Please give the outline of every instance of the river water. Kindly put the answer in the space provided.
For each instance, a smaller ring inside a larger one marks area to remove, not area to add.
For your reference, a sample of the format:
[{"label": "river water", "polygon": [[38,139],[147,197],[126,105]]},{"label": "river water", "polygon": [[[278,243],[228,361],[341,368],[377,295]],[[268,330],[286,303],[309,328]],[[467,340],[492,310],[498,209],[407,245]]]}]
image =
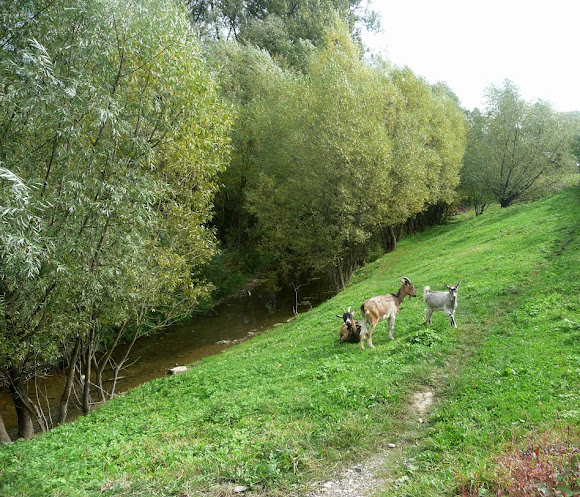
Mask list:
[{"label": "river water", "polygon": [[[217,306],[209,313],[195,317],[186,322],[166,328],[163,332],[139,339],[134,345],[128,362],[129,366],[120,373],[122,378],[117,385],[116,392],[120,393],[143,383],[159,377],[165,376],[170,368],[186,365],[211,355],[219,353],[235,344],[250,338],[292,318],[295,304],[295,294],[293,289],[277,292],[258,287],[242,295],[230,298]],[[329,289],[329,285],[320,279],[302,286],[299,291],[298,312],[304,312],[330,298],[333,294]],[[63,388],[64,378],[62,373],[56,372],[39,380],[40,390],[45,393],[54,415]],[[8,390],[0,391],[0,413],[11,436],[15,435],[17,424],[16,414]],[[79,416],[80,412],[71,403],[69,421]],[[30,395],[34,390],[33,385],[29,385]]]}]

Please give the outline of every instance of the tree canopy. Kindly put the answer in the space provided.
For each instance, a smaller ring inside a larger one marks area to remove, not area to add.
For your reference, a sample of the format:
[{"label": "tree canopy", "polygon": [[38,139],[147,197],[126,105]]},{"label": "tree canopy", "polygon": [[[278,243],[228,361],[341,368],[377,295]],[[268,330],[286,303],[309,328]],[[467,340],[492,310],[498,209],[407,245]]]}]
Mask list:
[{"label": "tree canopy", "polygon": [[363,59],[359,46],[353,41],[345,24],[339,22],[328,30],[316,51],[312,52],[302,72],[281,68],[268,53],[255,47],[230,44],[222,45],[222,84],[239,109],[239,121],[234,127],[232,164],[223,176],[224,186],[217,201],[218,211],[216,221],[223,239],[250,250],[258,248],[274,262],[275,271],[283,281],[297,283],[309,275],[326,272],[333,276],[337,289],[342,287],[362,259],[369,240],[384,229],[401,224],[439,202],[452,202],[458,181],[465,136],[465,120],[449,90],[441,86],[432,87],[408,69],[392,69],[386,62],[372,67]]},{"label": "tree canopy", "polygon": [[530,198],[553,187],[561,181],[563,174],[571,171],[570,148],[570,127],[561,115],[554,111],[548,103],[540,101],[529,103],[522,98],[516,85],[507,79],[501,87],[491,86],[486,90],[487,106],[483,113],[478,110],[472,112],[470,118],[471,128],[464,169],[462,173],[464,186],[477,204],[484,205],[491,199],[498,202],[502,207],[510,206],[513,202]]},{"label": "tree canopy", "polygon": [[234,40],[246,45],[251,45],[268,51],[271,56],[279,61],[294,67],[302,67],[305,59],[312,48],[324,42],[325,32],[339,19],[347,25],[350,33],[360,41],[360,27],[365,26],[369,29],[378,29],[377,13],[364,10],[361,0],[319,0],[306,2],[293,0],[253,0],[249,2],[240,0],[185,0],[193,23],[200,34],[204,39]]}]

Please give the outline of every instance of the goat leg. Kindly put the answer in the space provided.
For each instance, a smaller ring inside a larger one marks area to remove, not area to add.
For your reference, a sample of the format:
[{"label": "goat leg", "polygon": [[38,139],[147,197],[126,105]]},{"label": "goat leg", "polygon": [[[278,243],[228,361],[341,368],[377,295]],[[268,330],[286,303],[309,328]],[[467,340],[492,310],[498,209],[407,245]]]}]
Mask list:
[{"label": "goat leg", "polygon": [[364,342],[366,337],[367,327],[367,320],[365,315],[364,318],[361,324],[361,329],[360,334],[359,336],[361,349],[365,350]]},{"label": "goat leg", "polygon": [[395,322],[395,318],[394,316],[388,319],[389,334],[389,338],[390,340],[394,340],[393,331]]},{"label": "goat leg", "polygon": [[371,323],[371,325],[368,330],[368,334],[366,335],[365,335],[367,339],[369,347],[372,348],[374,348],[374,346],[372,342],[372,337],[374,330],[376,326],[376,323],[374,324]]},{"label": "goat leg", "polygon": [[450,325],[455,328],[457,328],[456,322],[455,322],[453,313],[451,313],[449,314],[450,320]]}]

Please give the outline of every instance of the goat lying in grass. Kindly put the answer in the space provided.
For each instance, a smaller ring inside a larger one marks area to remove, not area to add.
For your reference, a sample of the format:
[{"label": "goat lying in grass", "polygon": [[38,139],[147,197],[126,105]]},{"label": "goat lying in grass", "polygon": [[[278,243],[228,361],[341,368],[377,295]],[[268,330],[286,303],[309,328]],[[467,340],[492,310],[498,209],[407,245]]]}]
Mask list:
[{"label": "goat lying in grass", "polygon": [[[417,295],[413,284],[407,277],[402,277],[402,285],[396,294],[388,294],[374,297],[366,301],[361,307],[361,312],[363,316],[363,320],[361,328],[360,339],[361,348],[364,349],[364,341],[367,340],[370,347],[374,348],[372,341],[372,334],[378,322],[384,320],[388,320],[389,332],[389,339],[394,340],[393,331],[396,317],[399,307],[405,296],[416,297]],[[367,330],[367,324],[370,325]]]},{"label": "goat lying in grass", "polygon": [[429,326],[431,326],[431,319],[433,311],[441,311],[446,313],[450,318],[450,326],[457,328],[454,316],[457,306],[457,299],[460,282],[455,285],[445,285],[449,291],[431,291],[429,286],[424,287],[424,299],[427,305],[425,320],[427,321]]},{"label": "goat lying in grass", "polygon": [[354,314],[351,310],[351,308],[349,305],[348,311],[343,309],[343,315],[337,315],[337,317],[342,318],[344,322],[341,327],[339,338],[339,342],[342,343],[346,342],[351,343],[359,343],[360,337],[361,325],[359,321],[354,319]]}]

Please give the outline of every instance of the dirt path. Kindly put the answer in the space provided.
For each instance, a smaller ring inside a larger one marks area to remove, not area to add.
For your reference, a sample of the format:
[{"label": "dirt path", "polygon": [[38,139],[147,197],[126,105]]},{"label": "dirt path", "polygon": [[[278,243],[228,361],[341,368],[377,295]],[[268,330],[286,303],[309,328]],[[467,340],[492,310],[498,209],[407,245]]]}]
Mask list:
[{"label": "dirt path", "polygon": [[[369,497],[389,480],[384,475],[391,465],[401,454],[404,447],[402,441],[394,440],[366,461],[349,468],[341,474],[336,479],[320,483],[317,489],[304,497]],[[410,423],[422,423],[424,418],[433,402],[434,398],[432,391],[414,393],[409,409],[411,416]],[[406,434],[401,434],[402,438]]]}]

